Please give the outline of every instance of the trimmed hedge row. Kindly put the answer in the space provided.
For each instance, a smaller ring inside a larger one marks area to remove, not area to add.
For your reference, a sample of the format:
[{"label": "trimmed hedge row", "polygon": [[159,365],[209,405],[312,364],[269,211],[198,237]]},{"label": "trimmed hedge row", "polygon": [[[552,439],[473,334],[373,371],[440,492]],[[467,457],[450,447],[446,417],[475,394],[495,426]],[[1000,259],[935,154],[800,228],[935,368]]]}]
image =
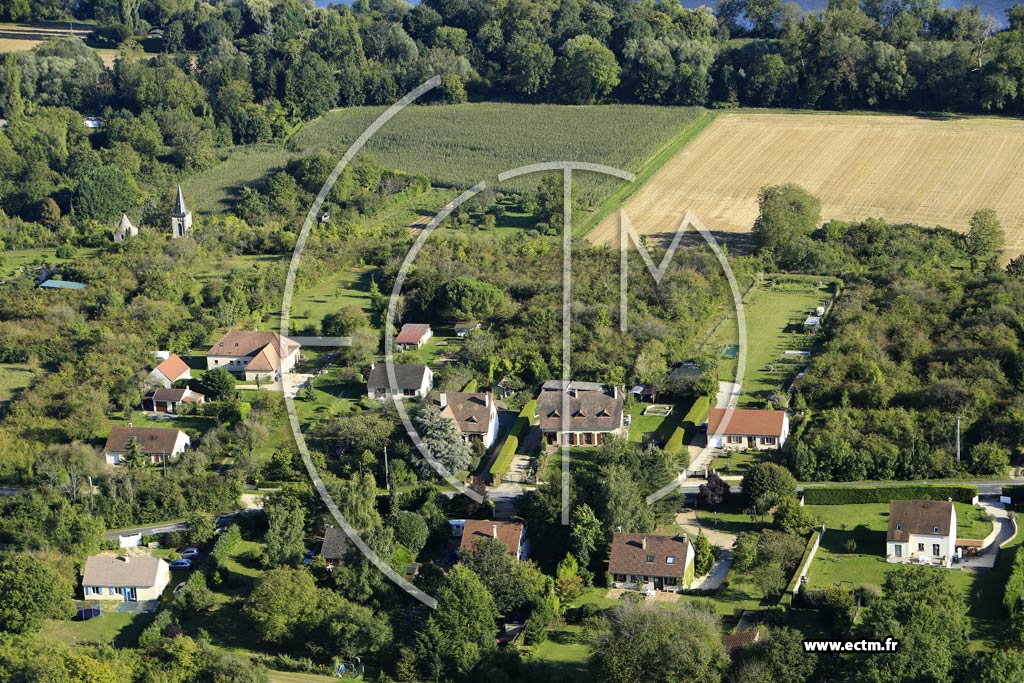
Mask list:
[{"label": "trimmed hedge row", "polygon": [[1024,504],[1024,485],[1010,485],[1002,487],[1002,496],[1009,497],[1013,505],[1019,505]]},{"label": "trimmed hedge row", "polygon": [[710,402],[707,396],[701,396],[695,400],[689,410],[665,444],[664,451],[674,454],[680,452],[696,433],[702,424],[706,421],[710,411]]},{"label": "trimmed hedge row", "polygon": [[1003,602],[1005,610],[1009,616],[1013,616],[1019,609],[1022,597],[1024,597],[1024,555],[1019,546],[1008,551],[1014,554],[1010,573],[1005,588]]},{"label": "trimmed hedge row", "polygon": [[978,494],[976,486],[966,485],[908,485],[902,486],[859,487],[817,487],[804,489],[804,502],[809,505],[836,505],[878,503],[886,503],[892,500],[922,499],[927,500],[945,500],[950,498],[958,502],[970,503]]},{"label": "trimmed hedge row", "polygon": [[533,400],[526,403],[516,420],[502,448],[490,469],[490,474],[494,482],[498,481],[511,465],[515,455],[520,440],[529,430],[536,407],[537,401]]}]

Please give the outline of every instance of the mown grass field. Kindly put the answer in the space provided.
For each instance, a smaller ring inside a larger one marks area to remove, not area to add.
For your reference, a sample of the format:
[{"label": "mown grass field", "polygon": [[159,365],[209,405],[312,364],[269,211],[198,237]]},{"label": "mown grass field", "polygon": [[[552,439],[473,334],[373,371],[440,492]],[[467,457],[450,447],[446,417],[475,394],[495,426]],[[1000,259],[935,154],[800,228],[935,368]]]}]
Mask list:
[{"label": "mown grass field", "polygon": [[[808,357],[783,355],[786,350],[813,350],[813,338],[803,332],[803,323],[808,314],[813,314],[816,307],[832,296],[831,285],[817,286],[816,281],[810,280],[805,291],[780,291],[759,285],[751,289],[744,299],[744,309],[747,335],[746,366],[742,384],[742,393],[737,408],[763,408],[768,397],[799,371],[808,361]],[[738,342],[738,329],[734,312],[723,321],[705,344],[705,349],[719,356],[720,379],[724,381],[735,381],[738,359],[723,357],[722,352],[728,345]]]},{"label": "mown grass field", "polygon": [[[624,205],[638,233],[674,232],[687,209],[693,211],[709,230],[748,232],[757,216],[757,192],[764,185],[795,181],[821,199],[823,218],[855,220],[880,216],[891,222],[908,222],[966,230],[971,215],[979,208],[995,208],[1007,233],[1007,251],[1011,256],[1024,251],[1024,177],[1019,172],[1019,161],[1024,152],[1024,122],[1007,119],[958,117],[947,120],[914,116],[789,113],[743,111],[720,114],[697,138],[669,161]],[[619,222],[612,214],[587,236],[596,243],[617,243]]]},{"label": "mown grass field", "polygon": [[266,178],[282,169],[294,155],[280,145],[255,145],[236,147],[222,151],[219,163],[211,168],[183,179],[182,187],[190,207],[195,212],[201,214],[223,213],[231,210],[241,188],[246,185],[260,185]]}]

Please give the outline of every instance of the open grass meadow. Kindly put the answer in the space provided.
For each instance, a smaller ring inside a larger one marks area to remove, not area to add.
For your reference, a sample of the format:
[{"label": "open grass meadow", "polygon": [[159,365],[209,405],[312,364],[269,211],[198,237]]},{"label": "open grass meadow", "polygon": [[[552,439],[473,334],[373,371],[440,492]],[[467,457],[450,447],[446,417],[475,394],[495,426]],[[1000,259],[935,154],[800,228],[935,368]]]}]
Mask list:
[{"label": "open grass meadow", "polygon": [[[796,284],[787,282],[785,286],[772,287],[770,283],[756,285],[744,297],[747,337],[746,366],[742,384],[742,393],[737,408],[764,408],[769,395],[783,388],[808,362],[807,356],[787,355],[785,351],[814,351],[816,336],[804,333],[803,323],[808,315],[813,315],[815,308],[833,296],[833,284],[825,277]],[[704,349],[718,355],[720,377],[723,381],[736,379],[738,357],[727,355],[727,350],[739,340],[735,313],[730,313],[704,344]]]},{"label": "open grass meadow", "polygon": [[0,364],[0,408],[16,396],[19,391],[28,387],[43,371],[27,364]]},{"label": "open grass meadow", "polygon": [[[794,181],[821,199],[823,219],[856,220],[878,216],[894,223],[907,222],[966,230],[971,216],[979,208],[995,208],[1007,233],[1007,254],[1011,257],[1024,251],[1024,179],[1018,171],[1024,148],[1024,121],[975,117],[935,117],[865,114],[783,113],[753,110],[720,113],[707,128],[654,174],[624,205],[639,234],[674,231],[687,210],[692,210],[710,231],[749,232],[757,215],[757,193],[762,186]],[[617,243],[618,219],[612,214],[587,236],[597,243]]]}]

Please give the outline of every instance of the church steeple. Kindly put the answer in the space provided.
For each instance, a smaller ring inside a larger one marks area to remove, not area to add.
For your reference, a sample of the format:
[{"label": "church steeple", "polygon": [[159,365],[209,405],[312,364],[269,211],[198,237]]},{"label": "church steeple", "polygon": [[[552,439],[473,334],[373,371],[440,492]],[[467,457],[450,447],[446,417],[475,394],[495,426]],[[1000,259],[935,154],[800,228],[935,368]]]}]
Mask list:
[{"label": "church steeple", "polygon": [[187,208],[185,202],[182,189],[180,184],[178,184],[174,211],[174,215],[179,216],[183,216],[187,213],[190,213]]},{"label": "church steeple", "polygon": [[192,213],[187,208],[184,198],[182,189],[179,183],[177,189],[174,210],[171,216],[172,239],[187,237],[192,225]]}]

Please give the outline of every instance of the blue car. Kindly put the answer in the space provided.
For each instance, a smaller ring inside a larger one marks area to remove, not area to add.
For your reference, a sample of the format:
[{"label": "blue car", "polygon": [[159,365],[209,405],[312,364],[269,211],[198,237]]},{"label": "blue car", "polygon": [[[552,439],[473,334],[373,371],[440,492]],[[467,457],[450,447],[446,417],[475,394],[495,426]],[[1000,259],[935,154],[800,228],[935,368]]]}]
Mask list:
[{"label": "blue car", "polygon": [[170,563],[170,569],[190,569],[192,564],[190,560],[186,559],[180,559],[174,561]]}]

